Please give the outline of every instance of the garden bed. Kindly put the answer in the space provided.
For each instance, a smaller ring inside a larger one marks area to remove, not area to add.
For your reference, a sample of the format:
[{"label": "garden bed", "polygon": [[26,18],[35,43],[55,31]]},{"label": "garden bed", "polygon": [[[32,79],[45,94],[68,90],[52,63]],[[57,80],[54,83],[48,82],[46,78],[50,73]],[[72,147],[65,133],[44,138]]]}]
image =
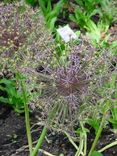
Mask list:
[{"label": "garden bed", "polygon": [[[25,122],[24,115],[19,115],[14,112],[8,107],[3,105],[2,107],[1,105],[0,116],[0,139],[1,137],[0,144],[0,155],[3,156],[28,156],[28,152],[27,139],[25,127]],[[41,149],[45,149],[43,150],[46,151],[56,156],[57,156],[61,153],[62,153],[66,156],[73,156],[75,155],[75,151],[74,147],[70,144],[68,140],[63,134],[58,134],[49,132],[47,136],[47,139],[45,140]],[[99,149],[103,147],[111,142],[113,142],[115,139],[116,138],[112,132],[108,130],[107,130],[105,131],[104,131],[100,140],[97,146],[97,149]],[[109,149],[104,152],[104,156],[113,156],[117,155],[117,150],[116,146]],[[38,136],[41,132],[42,128],[38,126],[35,126],[35,129],[33,128],[32,131],[34,130],[36,129],[37,130],[32,133],[34,139],[34,143],[38,138]],[[92,132],[92,135],[89,135],[88,140],[88,145],[89,149],[94,138],[94,134]],[[45,156],[47,155],[42,152],[44,151],[40,151],[39,154],[39,156]],[[33,115],[33,117],[31,117],[32,123],[34,124],[36,120]]]},{"label": "garden bed", "polygon": [[[1,33],[0,38],[0,113],[0,156],[56,156],[117,156],[117,79],[117,30],[116,15],[107,11],[105,4],[107,4],[108,9],[110,4],[115,8],[117,2],[109,3],[105,0],[98,3],[94,1],[94,3],[87,1],[86,5],[82,0],[80,3],[73,0],[64,2],[64,0],[43,2],[38,4],[36,0],[34,4],[30,1],[32,8],[24,2],[15,2],[12,4],[0,3],[0,17],[1,21],[0,28]],[[73,40],[68,42],[63,41],[57,32],[56,29],[67,24],[69,24],[73,31],[77,31],[77,40]],[[78,13],[77,6],[80,10]]]}]

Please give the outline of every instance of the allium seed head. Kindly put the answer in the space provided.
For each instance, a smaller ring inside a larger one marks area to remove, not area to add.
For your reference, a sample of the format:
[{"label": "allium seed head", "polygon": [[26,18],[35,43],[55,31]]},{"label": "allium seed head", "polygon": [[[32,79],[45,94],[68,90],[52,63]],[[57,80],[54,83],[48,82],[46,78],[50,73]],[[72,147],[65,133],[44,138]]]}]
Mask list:
[{"label": "allium seed head", "polygon": [[58,68],[56,71],[55,76],[56,74],[56,83],[57,89],[60,95],[64,96],[68,101],[69,102],[74,105],[76,103],[78,103],[78,96],[77,92],[78,93],[80,94],[84,92],[84,88],[85,88],[88,81],[87,75],[85,73],[82,68],[82,64],[80,59],[81,58],[74,54],[71,54],[69,58],[69,62],[67,66]]}]

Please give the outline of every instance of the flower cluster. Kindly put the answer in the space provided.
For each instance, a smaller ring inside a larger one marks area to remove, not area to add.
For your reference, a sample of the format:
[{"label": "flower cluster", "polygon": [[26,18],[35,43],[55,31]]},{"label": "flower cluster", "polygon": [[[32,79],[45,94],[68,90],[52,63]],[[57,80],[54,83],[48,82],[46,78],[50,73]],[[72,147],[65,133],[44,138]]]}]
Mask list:
[{"label": "flower cluster", "polygon": [[[19,49],[24,42],[25,42],[26,38],[29,33],[29,31],[30,27],[26,24],[26,21],[30,22],[28,16],[26,17],[25,18],[23,14],[22,15],[18,14],[16,8],[18,8],[18,6],[15,8],[11,3],[10,5],[2,6],[1,4],[0,9],[0,20],[1,22],[0,27],[1,33],[0,38],[1,48],[2,56],[6,55],[5,56],[7,57],[10,56]],[[23,25],[21,24],[23,19],[24,17],[24,22]]]},{"label": "flower cluster", "polygon": [[80,100],[81,94],[86,92],[86,89],[89,79],[87,75],[83,69],[83,63],[80,58],[80,57],[73,53],[73,54],[70,55],[69,59],[68,64],[67,66],[58,68],[55,73],[56,85],[58,91],[60,95],[64,96],[68,101],[71,104],[75,107],[75,105],[77,105]]},{"label": "flower cluster", "polygon": [[64,59],[60,58],[59,62],[60,62],[59,66],[53,66],[53,64],[49,64],[47,63],[42,65],[42,67],[36,72],[39,72],[39,80],[40,78],[39,85],[41,81],[42,83],[42,89],[43,95],[41,99],[38,100],[43,103],[43,107],[44,113],[45,111],[44,117],[54,108],[58,109],[57,110],[55,121],[59,126],[62,126],[63,124],[69,127],[71,126],[71,127],[78,123],[78,122],[83,116],[83,119],[88,117],[87,116],[92,112],[89,112],[94,110],[90,109],[102,98],[103,98],[102,91],[104,86],[108,79],[110,75],[109,69],[110,67],[108,61],[110,62],[111,55],[111,51],[106,51],[102,49],[97,49],[92,46],[87,42],[82,43],[78,45],[72,46],[69,51],[69,56],[64,57]]},{"label": "flower cluster", "polygon": [[23,5],[18,2],[19,3],[11,4],[6,4],[6,5],[2,3],[0,5],[0,22],[1,20],[0,27],[0,33],[1,31],[0,38],[0,70],[7,66],[7,67],[11,69],[12,67],[12,70],[17,69],[21,71],[26,70],[24,69],[28,67],[33,69],[37,66],[38,66],[41,61],[44,62],[44,59],[47,59],[52,53],[53,40],[52,36],[48,30],[46,29],[43,17],[39,11],[38,9],[33,10],[33,9],[26,5]]}]

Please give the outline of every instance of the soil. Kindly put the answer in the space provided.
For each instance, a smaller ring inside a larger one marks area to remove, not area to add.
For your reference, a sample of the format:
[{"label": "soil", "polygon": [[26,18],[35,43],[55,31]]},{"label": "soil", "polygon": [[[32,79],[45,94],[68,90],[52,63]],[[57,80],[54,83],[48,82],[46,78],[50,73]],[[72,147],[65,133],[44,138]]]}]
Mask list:
[{"label": "soil", "polygon": [[[28,151],[26,134],[25,127],[25,120],[24,115],[19,115],[16,113],[10,108],[1,104],[0,105],[0,145],[0,156],[28,156]],[[50,132],[47,136],[48,142],[46,139],[42,147],[42,149],[43,149],[53,154],[58,155],[61,153],[63,153],[68,156],[73,156],[75,151],[74,150],[68,141],[67,138],[63,137],[62,133],[58,135],[51,133]],[[33,138],[33,141],[37,140],[42,128],[40,127],[38,127],[36,133],[35,130],[32,134]],[[35,122],[37,121],[33,118],[35,117],[33,115],[31,118],[34,125],[34,120]],[[43,153],[39,153],[39,156],[44,156],[44,154]]]},{"label": "soil", "polygon": [[[24,115],[19,115],[12,110],[12,109],[7,106],[0,104],[0,149],[0,156],[28,156],[29,151],[28,150],[26,134],[25,127],[25,120]],[[69,142],[66,137],[61,134],[51,133],[52,132],[48,133],[47,138],[44,142],[42,148],[43,149],[55,155],[55,156],[59,156],[60,153],[62,153],[66,156],[74,156],[75,154],[75,150],[71,144]],[[99,149],[108,144],[109,143],[113,142],[115,140],[115,136],[112,132],[106,131],[105,131],[100,139],[99,143],[98,144],[97,149]],[[104,155],[105,156],[116,156],[117,154],[117,150],[116,146],[114,147],[109,149],[103,153]],[[33,140],[33,141],[37,140],[42,128],[40,127],[36,127],[37,130],[32,132]],[[92,133],[93,134],[88,137],[88,147],[89,149],[94,138],[94,134]],[[35,120],[33,115],[31,118],[31,119],[34,125],[34,120],[36,124],[36,118]],[[40,151],[39,156],[44,156],[46,155],[41,152]]]}]

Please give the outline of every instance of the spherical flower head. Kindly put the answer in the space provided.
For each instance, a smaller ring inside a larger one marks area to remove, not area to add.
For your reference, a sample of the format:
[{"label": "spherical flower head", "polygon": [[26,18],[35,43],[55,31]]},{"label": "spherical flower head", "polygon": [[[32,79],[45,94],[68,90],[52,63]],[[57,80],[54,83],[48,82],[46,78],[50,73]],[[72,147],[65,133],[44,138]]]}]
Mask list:
[{"label": "spherical flower head", "polygon": [[57,89],[60,95],[64,96],[67,101],[75,106],[75,104],[76,106],[79,100],[79,95],[81,95],[86,89],[87,84],[88,80],[87,76],[82,67],[82,63],[80,59],[80,57],[75,54],[71,54],[73,55],[70,55],[69,59],[68,64],[67,66],[61,67],[56,70],[56,75],[55,73],[56,79],[56,83]]}]

